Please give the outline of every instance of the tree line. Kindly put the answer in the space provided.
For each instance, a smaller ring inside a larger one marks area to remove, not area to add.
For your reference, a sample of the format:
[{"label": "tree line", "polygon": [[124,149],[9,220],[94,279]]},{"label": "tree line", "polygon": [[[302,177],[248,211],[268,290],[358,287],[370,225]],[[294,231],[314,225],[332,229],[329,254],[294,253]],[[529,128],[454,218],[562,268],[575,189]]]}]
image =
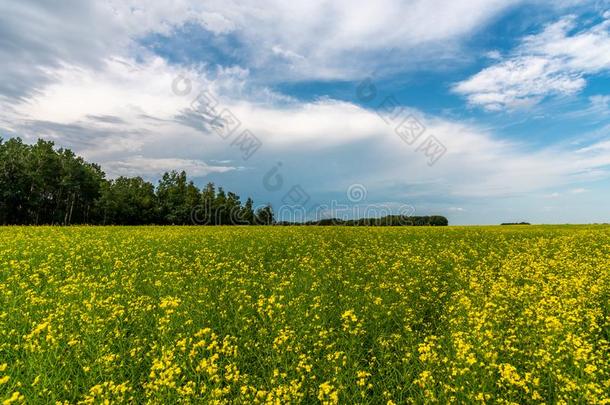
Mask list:
[{"label": "tree line", "polygon": [[124,177],[108,180],[99,165],[88,163],[68,149],[55,149],[53,142],[40,140],[34,145],[28,145],[18,138],[12,138],[5,142],[0,138],[0,224],[59,224],[63,225],[78,224],[134,225],[151,224],[207,224],[211,225],[248,224],[268,225],[274,222],[273,209],[268,205],[255,210],[253,199],[248,198],[243,204],[238,195],[209,183],[201,191],[193,182],[188,180],[186,172],[166,172],[156,186],[140,177]]},{"label": "tree line", "polygon": [[239,195],[209,183],[201,190],[188,178],[185,172],[172,171],[164,173],[156,186],[140,177],[121,177],[108,180],[99,165],[87,162],[67,148],[56,149],[52,141],[39,140],[33,145],[26,144],[19,138],[11,138],[6,142],[0,137],[0,225],[61,225],[82,224],[105,225],[145,225],[149,224],[174,225],[331,225],[354,226],[444,226],[448,224],[446,217],[436,216],[422,217],[388,216],[381,218],[367,218],[350,220],[328,219],[316,220],[303,223],[285,222],[276,222],[273,209],[269,204],[256,208],[251,197],[242,203]]},{"label": "tree line", "polygon": [[[328,218],[304,222],[299,225],[330,226],[448,226],[448,221],[446,217],[437,215],[427,216],[388,215],[383,217],[373,218],[344,219],[336,218]],[[279,225],[294,225],[294,223],[286,222],[278,222]]]}]

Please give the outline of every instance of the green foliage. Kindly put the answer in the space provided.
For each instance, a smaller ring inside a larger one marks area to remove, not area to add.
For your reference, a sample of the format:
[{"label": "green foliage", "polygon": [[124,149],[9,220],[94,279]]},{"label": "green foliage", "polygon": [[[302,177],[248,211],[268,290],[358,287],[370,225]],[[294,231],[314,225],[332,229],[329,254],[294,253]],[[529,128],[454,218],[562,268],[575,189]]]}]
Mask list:
[{"label": "green foliage", "polygon": [[58,224],[85,223],[93,220],[92,214],[95,210],[95,205],[99,198],[104,179],[104,175],[99,166],[85,162],[82,158],[76,156],[69,150],[62,149],[54,150],[52,142],[40,140],[34,145],[27,145],[17,138],[0,143],[0,224]]},{"label": "green foliage", "polygon": [[[40,140],[34,145],[24,144],[20,138],[14,138],[5,142],[0,138],[0,224],[99,224],[130,225],[159,224],[201,224],[212,225],[255,224],[257,219],[254,214],[253,201],[249,198],[243,207],[238,195],[232,192],[227,193],[220,187],[217,192],[213,183],[209,183],[203,190],[199,190],[192,181],[188,180],[186,172],[172,171],[164,174],[156,187],[140,177],[131,178],[123,177],[108,181],[99,166],[88,163],[68,149],[54,149],[54,143]],[[265,213],[264,223],[273,224],[273,217],[268,218],[270,211]]]},{"label": "green foliage", "polygon": [[153,185],[139,177],[133,178],[120,177],[115,180],[103,183],[102,194],[99,204],[102,211],[103,217],[102,223],[107,224],[123,224],[127,225],[148,224],[156,222],[157,216],[157,198]]},{"label": "green foliage", "polygon": [[255,222],[259,225],[270,225],[274,224],[274,214],[271,206],[270,205],[266,205],[266,206],[256,211],[256,215]]}]

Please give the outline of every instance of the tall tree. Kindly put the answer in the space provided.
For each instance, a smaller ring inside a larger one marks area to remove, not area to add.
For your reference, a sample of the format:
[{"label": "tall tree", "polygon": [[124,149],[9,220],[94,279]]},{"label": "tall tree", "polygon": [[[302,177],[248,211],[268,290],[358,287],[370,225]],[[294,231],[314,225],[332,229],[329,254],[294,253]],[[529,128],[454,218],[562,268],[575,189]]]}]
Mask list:
[{"label": "tall tree", "polygon": [[193,222],[197,224],[208,225],[214,225],[214,208],[216,193],[215,185],[211,182],[206,185],[202,191],[201,196],[201,203],[193,214]]},{"label": "tall tree", "polygon": [[274,213],[272,208],[269,204],[261,208],[256,211],[256,223],[259,225],[271,225],[275,223]]},{"label": "tall tree", "polygon": [[226,202],[227,220],[227,224],[232,225],[237,225],[243,222],[241,218],[242,206],[241,207],[240,197],[236,194],[232,192],[228,192],[227,195]]},{"label": "tall tree", "polygon": [[214,201],[213,210],[214,215],[213,222],[216,225],[224,225],[228,224],[227,206],[227,200],[225,192],[223,188],[219,186],[217,194]]},{"label": "tall tree", "polygon": [[161,220],[167,224],[187,224],[190,218],[186,201],[187,178],[185,171],[179,172],[172,171],[163,175],[157,188],[157,193],[159,200],[159,207]]},{"label": "tall tree", "polygon": [[253,200],[250,198],[248,198],[245,203],[242,209],[242,211],[240,216],[243,221],[244,224],[249,225],[254,225],[255,223],[255,213],[253,208],[254,204]]},{"label": "tall tree", "polygon": [[27,157],[30,148],[26,145],[18,138],[9,140],[5,143],[0,143],[0,214],[3,224],[19,224],[28,222],[28,211],[30,203],[30,197],[29,193],[32,182],[30,174],[27,169]]},{"label": "tall tree", "polygon": [[100,204],[103,208],[104,217],[103,224],[122,224],[129,225],[150,224],[156,222],[156,198],[153,184],[145,181],[139,177],[132,178],[120,177],[112,181],[108,182],[106,187],[104,187],[100,200]]}]

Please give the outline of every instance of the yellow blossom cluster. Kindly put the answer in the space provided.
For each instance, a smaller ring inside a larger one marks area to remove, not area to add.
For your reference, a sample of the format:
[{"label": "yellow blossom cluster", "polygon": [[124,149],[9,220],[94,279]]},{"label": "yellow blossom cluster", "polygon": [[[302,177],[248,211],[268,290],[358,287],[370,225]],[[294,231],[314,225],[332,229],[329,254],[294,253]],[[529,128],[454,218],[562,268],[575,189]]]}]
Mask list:
[{"label": "yellow blossom cluster", "polygon": [[610,404],[610,226],[467,227],[425,228],[274,227],[0,227],[0,405],[26,403],[90,404],[107,403],[242,403],[263,404],[310,403],[577,403]]}]

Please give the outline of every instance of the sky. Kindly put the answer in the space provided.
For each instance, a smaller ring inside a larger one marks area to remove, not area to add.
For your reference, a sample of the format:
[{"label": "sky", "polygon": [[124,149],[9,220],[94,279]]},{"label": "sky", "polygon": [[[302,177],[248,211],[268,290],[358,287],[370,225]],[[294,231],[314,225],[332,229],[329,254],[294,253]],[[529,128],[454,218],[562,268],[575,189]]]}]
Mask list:
[{"label": "sky", "polygon": [[355,217],[384,212],[447,216],[451,224],[495,224],[503,222],[562,223],[610,222],[610,0],[477,0],[281,1],[263,0],[221,1],[49,0],[0,1],[0,138],[20,137],[31,144],[41,137],[101,165],[108,178],[137,175],[155,183],[164,171],[185,170],[199,187],[212,181],[260,204],[271,203],[285,220],[292,214],[284,207],[301,207],[306,214]]}]

